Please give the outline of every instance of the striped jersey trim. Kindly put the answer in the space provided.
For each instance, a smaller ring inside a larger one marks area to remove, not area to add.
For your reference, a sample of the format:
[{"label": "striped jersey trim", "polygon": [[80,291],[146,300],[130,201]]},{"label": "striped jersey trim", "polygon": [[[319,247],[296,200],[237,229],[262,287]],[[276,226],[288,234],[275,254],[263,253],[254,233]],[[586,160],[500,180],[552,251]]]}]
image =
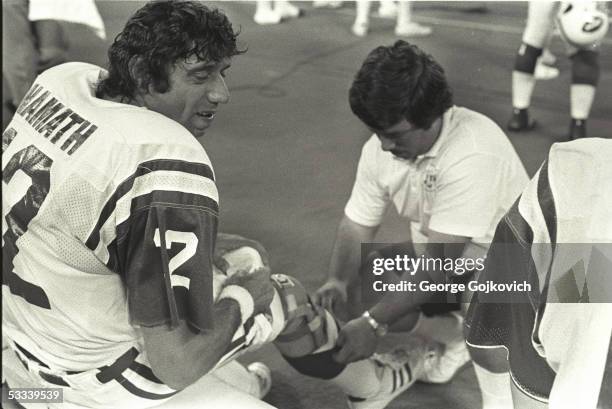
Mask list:
[{"label": "striped jersey trim", "polygon": [[608,347],[608,352],[600,389],[597,407],[598,409],[600,408],[605,409],[612,408],[612,335]]},{"label": "striped jersey trim", "polygon": [[139,397],[152,400],[157,400],[166,399],[173,396],[180,391],[175,391],[168,393],[156,393],[147,391],[142,389],[138,387],[123,376],[123,375],[119,375],[116,379],[119,384],[129,392]]},{"label": "striped jersey trim", "polygon": [[96,249],[100,241],[100,232],[102,228],[116,210],[118,201],[130,193],[134,187],[136,181],[143,176],[150,174],[154,172],[163,171],[179,172],[185,176],[190,175],[200,176],[209,180],[214,184],[214,175],[210,166],[206,164],[179,160],[157,159],[141,163],[137,168],[136,171],[121,183],[107,201],[102,210],[96,224],[86,242],[86,246],[92,250]]},{"label": "striped jersey trim", "polygon": [[548,173],[548,160],[543,163],[540,171],[537,188],[538,203],[546,224],[550,239],[552,253],[550,263],[540,293],[540,301],[536,312],[535,323],[532,334],[532,338],[539,344],[541,343],[538,336],[540,324],[545,311],[549,288],[553,262],[556,248],[556,220],[557,218],[553,193],[550,184]]}]

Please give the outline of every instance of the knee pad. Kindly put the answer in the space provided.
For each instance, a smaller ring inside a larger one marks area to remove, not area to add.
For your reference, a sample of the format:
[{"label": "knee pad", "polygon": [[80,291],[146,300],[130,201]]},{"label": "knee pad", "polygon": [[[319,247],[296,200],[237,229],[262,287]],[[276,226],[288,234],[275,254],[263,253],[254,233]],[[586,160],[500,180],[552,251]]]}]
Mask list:
[{"label": "knee pad", "polygon": [[523,42],[518,50],[515,62],[514,70],[517,71],[529,74],[534,74],[537,60],[541,55],[543,51],[542,48],[537,48]]},{"label": "knee pad", "polygon": [[596,86],[598,82],[600,74],[599,57],[598,52],[590,50],[579,50],[570,57],[572,64],[572,84],[583,84]]},{"label": "knee pad", "polygon": [[281,274],[272,274],[272,282],[280,297],[285,318],[285,327],[276,339],[275,344],[284,357],[301,357],[312,353],[325,344],[328,340],[327,327],[328,316],[325,310],[311,302],[310,297],[301,283],[294,278]]},{"label": "knee pad", "polygon": [[337,376],[345,369],[345,365],[335,362],[332,355],[336,352],[333,348],[337,335],[338,325],[330,314],[324,309],[313,304],[305,289],[299,281],[291,277],[281,274],[275,274],[271,276],[273,284],[280,297],[285,317],[285,326],[274,342],[279,351],[290,365],[302,374],[321,379],[331,379]]}]

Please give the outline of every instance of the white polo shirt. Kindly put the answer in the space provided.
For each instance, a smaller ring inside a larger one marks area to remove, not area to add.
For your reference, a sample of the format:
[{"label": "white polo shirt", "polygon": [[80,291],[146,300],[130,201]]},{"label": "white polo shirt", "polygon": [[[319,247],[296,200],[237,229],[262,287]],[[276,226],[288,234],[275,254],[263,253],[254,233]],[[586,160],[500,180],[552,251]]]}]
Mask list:
[{"label": "white polo shirt", "polygon": [[382,150],[380,141],[375,134],[363,146],[352,194],[345,208],[346,217],[363,226],[380,226],[388,204],[392,202],[402,218],[406,219],[414,243],[426,243],[430,229],[445,234],[469,237],[485,249],[491,241],[498,222],[521,192],[529,179],[519,157],[503,131],[490,119],[483,115],[465,108],[454,106],[444,114],[440,135],[431,149],[413,161],[396,158],[390,153]]}]

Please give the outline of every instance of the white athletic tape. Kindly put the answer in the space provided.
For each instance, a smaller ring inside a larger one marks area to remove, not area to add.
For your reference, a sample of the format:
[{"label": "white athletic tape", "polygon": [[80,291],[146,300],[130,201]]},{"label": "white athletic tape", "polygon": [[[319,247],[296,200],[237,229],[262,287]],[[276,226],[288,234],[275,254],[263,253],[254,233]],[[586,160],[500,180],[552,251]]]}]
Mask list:
[{"label": "white athletic tape", "polygon": [[251,247],[245,246],[229,252],[222,257],[228,263],[228,267],[226,273],[229,278],[234,274],[241,271],[247,271],[251,273],[264,266],[263,261],[258,251]]},{"label": "white athletic tape", "polygon": [[254,301],[250,293],[245,289],[237,285],[230,285],[223,288],[219,296],[218,301],[222,300],[227,298],[232,299],[238,302],[240,308],[241,318],[241,323],[243,324],[253,315],[254,311]]}]

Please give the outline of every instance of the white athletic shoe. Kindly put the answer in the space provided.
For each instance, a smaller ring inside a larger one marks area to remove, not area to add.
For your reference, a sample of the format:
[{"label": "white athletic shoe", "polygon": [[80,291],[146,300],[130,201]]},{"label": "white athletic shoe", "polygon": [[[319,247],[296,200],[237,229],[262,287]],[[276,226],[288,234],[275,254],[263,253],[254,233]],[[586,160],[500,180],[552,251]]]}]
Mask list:
[{"label": "white athletic shoe", "polygon": [[265,9],[261,10],[257,10],[254,16],[254,20],[257,24],[262,25],[270,25],[279,24],[281,21],[281,14],[273,10]]},{"label": "white athletic shoe", "polygon": [[422,37],[429,36],[432,32],[432,28],[428,26],[421,25],[417,23],[412,22],[401,26],[396,26],[395,31],[396,36],[415,37]]},{"label": "white athletic shoe", "polygon": [[259,391],[258,398],[263,399],[267,395],[271,388],[272,384],[271,371],[268,366],[261,362],[253,362],[246,367],[247,371],[251,373],[256,376],[259,384]]},{"label": "white athletic shoe", "polygon": [[351,29],[352,33],[358,37],[362,37],[366,36],[369,30],[369,26],[367,22],[358,22],[356,21],[353,25]]},{"label": "white athletic shoe", "polygon": [[366,398],[348,397],[348,408],[353,409],[381,409],[386,407],[392,400],[410,387],[416,380],[420,378],[425,370],[439,360],[443,349],[441,344],[413,336],[408,343],[396,348],[392,352],[384,354],[374,354],[371,358],[379,368],[380,390],[376,395]]},{"label": "white athletic shoe", "polygon": [[281,19],[294,18],[299,17],[302,13],[301,9],[293,5],[288,2],[276,3],[275,11],[279,14]]},{"label": "white athletic shoe", "polygon": [[315,0],[314,2],[313,0],[313,7],[316,8],[329,8],[333,9],[340,8],[342,5],[343,1],[320,0],[319,0]]},{"label": "white athletic shoe", "polygon": [[450,347],[441,344],[444,348],[443,354],[435,359],[429,360],[419,380],[430,383],[445,383],[450,381],[459,369],[463,367],[466,363],[470,361],[470,356],[465,342],[458,342]]}]

